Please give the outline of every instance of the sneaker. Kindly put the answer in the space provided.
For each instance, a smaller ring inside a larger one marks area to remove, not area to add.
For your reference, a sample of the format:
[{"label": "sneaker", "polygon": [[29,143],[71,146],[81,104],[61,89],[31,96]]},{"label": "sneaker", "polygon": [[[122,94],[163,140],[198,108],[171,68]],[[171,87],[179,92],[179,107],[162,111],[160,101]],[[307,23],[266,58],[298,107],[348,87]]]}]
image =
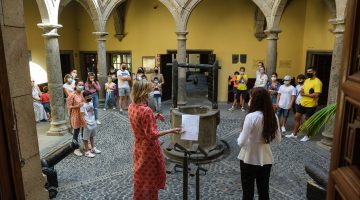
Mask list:
[{"label": "sneaker", "polygon": [[228,109],[228,111],[232,111],[235,110],[234,106],[232,106],[232,107]]},{"label": "sneaker", "polygon": [[297,134],[296,136],[294,133],[290,133],[292,134],[285,135],[285,137],[290,138],[297,138]]},{"label": "sneaker", "polygon": [[117,109],[115,108],[117,107],[113,107],[113,110]]},{"label": "sneaker", "polygon": [[241,109],[242,112],[245,112],[246,111],[243,106]]},{"label": "sneaker", "polygon": [[99,125],[102,123],[98,120],[96,120],[96,123]]},{"label": "sneaker", "polygon": [[74,152],[75,155],[78,156],[82,156],[83,155],[81,151],[79,150],[81,149],[75,149]]},{"label": "sneaker", "polygon": [[102,109],[105,111],[106,111],[106,108]]},{"label": "sneaker", "polygon": [[87,157],[91,158],[95,157],[95,155],[89,151],[85,152],[85,157]]},{"label": "sneaker", "polygon": [[119,111],[121,114],[123,111],[123,109],[121,107]]},{"label": "sneaker", "polygon": [[307,136],[305,136],[299,141],[305,142],[311,139]]},{"label": "sneaker", "polygon": [[281,130],[282,132],[286,132],[286,128],[283,126],[282,125]]},{"label": "sneaker", "polygon": [[95,146],[91,151],[91,153],[100,154],[101,152],[102,151],[98,150]]}]

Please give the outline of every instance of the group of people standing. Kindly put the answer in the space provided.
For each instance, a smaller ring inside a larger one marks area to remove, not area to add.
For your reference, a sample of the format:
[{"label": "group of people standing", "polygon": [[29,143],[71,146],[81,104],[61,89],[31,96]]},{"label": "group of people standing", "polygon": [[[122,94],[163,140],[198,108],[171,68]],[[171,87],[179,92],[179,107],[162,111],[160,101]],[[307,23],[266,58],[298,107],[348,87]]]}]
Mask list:
[{"label": "group of people standing", "polygon": [[[322,83],[316,76],[316,69],[312,67],[306,69],[306,76],[302,74],[297,76],[297,84],[295,88],[291,83],[292,79],[291,75],[286,75],[283,80],[283,84],[279,83],[277,73],[271,74],[271,81],[268,80],[263,63],[259,63],[255,84],[254,88],[250,90],[249,99],[249,108],[248,113],[245,118],[242,130],[237,140],[240,150],[238,157],[240,161],[241,178],[244,200],[252,200],[254,197],[254,184],[256,183],[259,199],[266,200],[270,199],[269,194],[269,184],[271,169],[273,162],[273,156],[271,151],[270,144],[273,141],[280,144],[281,138],[281,132],[286,132],[285,125],[290,112],[295,106],[295,124],[294,131],[290,134],[286,135],[287,138],[297,138],[298,131],[302,119],[302,115],[305,115],[305,120],[312,116],[316,111],[318,99],[322,91]],[[235,82],[240,83],[241,78],[238,74]],[[309,137],[306,135],[300,141],[308,141]],[[245,71],[243,67],[239,70]],[[245,80],[244,76],[241,77]]]},{"label": "group of people standing", "polygon": [[[305,121],[316,112],[319,97],[322,91],[322,82],[316,76],[316,69],[310,66],[307,70],[306,76],[303,74],[299,74],[296,79],[298,85],[294,86],[291,83],[293,78],[289,75],[285,75],[283,79],[283,85],[279,80],[277,72],[272,73],[270,80],[265,72],[265,68],[263,63],[259,61],[256,73],[256,78],[254,88],[263,88],[267,90],[269,94],[274,112],[278,115],[280,122],[280,128],[281,132],[286,132],[286,123],[291,111],[295,111],[295,125],[291,134],[285,136],[289,138],[296,138],[302,121],[302,116],[305,115]],[[229,111],[235,110],[239,101],[241,110],[245,111],[244,104],[248,101],[249,97],[247,85],[248,81],[248,77],[245,73],[245,67],[240,67],[240,70],[234,72],[234,76],[229,81],[229,85],[233,85],[234,101]],[[300,141],[308,141],[310,138],[306,135]]]}]

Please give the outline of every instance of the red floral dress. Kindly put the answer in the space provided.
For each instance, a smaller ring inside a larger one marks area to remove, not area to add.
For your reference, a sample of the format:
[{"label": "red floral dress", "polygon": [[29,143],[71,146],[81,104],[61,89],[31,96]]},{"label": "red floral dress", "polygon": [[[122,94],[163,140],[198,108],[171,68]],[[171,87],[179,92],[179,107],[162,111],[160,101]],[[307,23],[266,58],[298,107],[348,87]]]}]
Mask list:
[{"label": "red floral dress", "polygon": [[165,188],[166,177],[165,168],[165,163],[158,139],[158,131],[155,116],[154,118],[153,111],[149,107],[144,104],[137,105],[135,104],[130,104],[128,112],[134,139],[133,157],[134,183],[134,189],[133,200],[154,200],[158,199],[158,191]]},{"label": "red floral dress", "polygon": [[[72,108],[74,109],[70,109],[70,121],[72,128],[77,129],[83,127],[85,127],[86,124],[82,117],[80,115],[80,108]],[[84,102],[85,101],[83,96],[81,95],[83,94],[78,94],[75,92],[73,93],[67,97],[67,105],[68,109],[70,106],[77,106]]]}]

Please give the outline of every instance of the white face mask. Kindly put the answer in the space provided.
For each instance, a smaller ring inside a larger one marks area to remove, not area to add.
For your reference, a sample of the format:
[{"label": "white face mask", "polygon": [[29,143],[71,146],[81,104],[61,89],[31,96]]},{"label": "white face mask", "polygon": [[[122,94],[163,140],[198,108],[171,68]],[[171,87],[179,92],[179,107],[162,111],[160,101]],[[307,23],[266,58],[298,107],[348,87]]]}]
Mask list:
[{"label": "white face mask", "polygon": [[289,85],[290,83],[290,81],[284,81],[285,86],[286,85]]},{"label": "white face mask", "polygon": [[68,80],[67,78],[68,83],[72,83],[73,79],[69,78]]},{"label": "white face mask", "polygon": [[271,77],[272,82],[273,81],[276,81],[278,79],[275,77]]}]

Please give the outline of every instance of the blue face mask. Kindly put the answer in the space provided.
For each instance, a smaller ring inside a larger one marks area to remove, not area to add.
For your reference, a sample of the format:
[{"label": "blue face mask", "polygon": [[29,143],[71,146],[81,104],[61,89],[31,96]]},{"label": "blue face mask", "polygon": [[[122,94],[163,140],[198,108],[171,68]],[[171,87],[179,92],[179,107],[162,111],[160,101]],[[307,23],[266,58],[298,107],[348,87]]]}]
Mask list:
[{"label": "blue face mask", "polygon": [[79,91],[83,91],[84,90],[84,86],[77,86],[77,90]]}]

